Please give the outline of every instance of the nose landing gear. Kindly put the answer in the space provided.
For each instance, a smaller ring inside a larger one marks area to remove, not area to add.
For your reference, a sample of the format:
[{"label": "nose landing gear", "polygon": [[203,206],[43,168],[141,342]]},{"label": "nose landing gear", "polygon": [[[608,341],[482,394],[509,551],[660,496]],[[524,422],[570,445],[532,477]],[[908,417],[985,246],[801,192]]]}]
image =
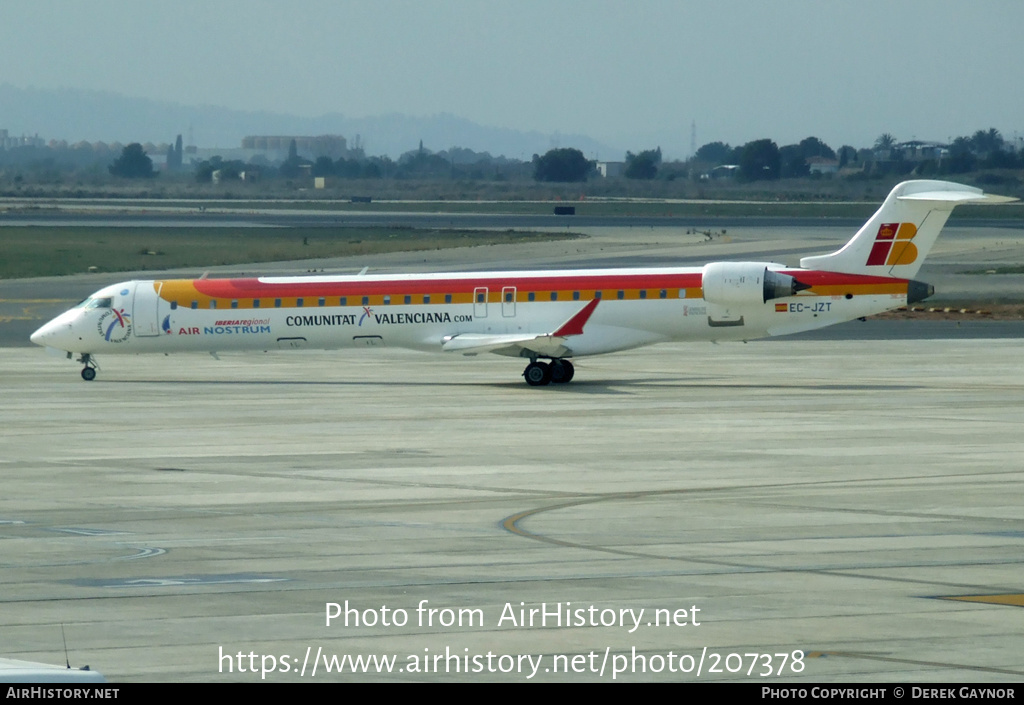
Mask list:
[{"label": "nose landing gear", "polygon": [[98,366],[89,353],[83,353],[78,361],[84,365],[81,374],[82,379],[86,381],[91,381],[95,379],[97,372]]}]

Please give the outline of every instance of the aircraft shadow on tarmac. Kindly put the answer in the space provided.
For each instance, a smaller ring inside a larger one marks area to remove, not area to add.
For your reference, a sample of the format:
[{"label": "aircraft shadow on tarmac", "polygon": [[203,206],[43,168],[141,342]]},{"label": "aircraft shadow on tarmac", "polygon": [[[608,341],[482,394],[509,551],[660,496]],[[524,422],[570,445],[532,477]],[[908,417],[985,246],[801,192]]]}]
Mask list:
[{"label": "aircraft shadow on tarmac", "polygon": [[412,388],[435,387],[449,388],[454,385],[503,390],[520,390],[533,393],[633,395],[640,393],[644,387],[674,387],[680,389],[810,391],[828,391],[894,392],[923,389],[923,385],[905,384],[852,383],[848,384],[800,382],[781,384],[763,384],[732,382],[709,383],[704,378],[692,381],[675,377],[648,377],[617,380],[575,380],[569,384],[548,386],[538,389],[525,386],[519,381],[492,382],[439,380],[432,382],[417,382],[413,381],[389,382],[350,380],[235,380],[111,379],[97,380],[94,384],[212,385],[286,387],[366,387],[403,386]]}]

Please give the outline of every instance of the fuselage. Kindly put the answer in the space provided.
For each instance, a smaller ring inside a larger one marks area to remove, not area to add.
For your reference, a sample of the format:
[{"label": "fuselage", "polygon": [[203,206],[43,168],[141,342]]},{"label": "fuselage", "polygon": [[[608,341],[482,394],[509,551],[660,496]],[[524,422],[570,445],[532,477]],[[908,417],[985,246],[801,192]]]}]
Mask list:
[{"label": "fuselage", "polygon": [[[751,267],[791,276],[807,287],[793,295],[764,299],[758,285],[746,287],[743,283],[711,297],[708,268],[672,268],[356,276],[331,276],[133,281],[107,286],[38,330],[31,339],[38,344],[86,355],[176,352],[391,346],[440,352],[445,341],[463,335],[549,335],[590,302],[599,301],[580,333],[566,340],[565,358],[613,352],[669,340],[745,340],[809,330],[906,305],[910,282],[903,279],[786,268],[779,265],[751,263]],[[513,347],[492,352],[528,357],[530,350]]]}]

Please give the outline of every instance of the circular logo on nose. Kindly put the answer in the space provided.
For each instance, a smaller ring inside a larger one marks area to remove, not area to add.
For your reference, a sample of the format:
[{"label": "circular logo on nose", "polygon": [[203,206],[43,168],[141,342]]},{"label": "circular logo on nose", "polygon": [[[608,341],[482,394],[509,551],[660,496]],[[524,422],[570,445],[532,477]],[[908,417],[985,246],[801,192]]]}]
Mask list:
[{"label": "circular logo on nose", "polygon": [[99,334],[108,342],[115,343],[119,343],[123,342],[129,338],[132,330],[131,325],[131,319],[130,315],[126,313],[124,309],[109,309],[99,318],[97,326]]}]

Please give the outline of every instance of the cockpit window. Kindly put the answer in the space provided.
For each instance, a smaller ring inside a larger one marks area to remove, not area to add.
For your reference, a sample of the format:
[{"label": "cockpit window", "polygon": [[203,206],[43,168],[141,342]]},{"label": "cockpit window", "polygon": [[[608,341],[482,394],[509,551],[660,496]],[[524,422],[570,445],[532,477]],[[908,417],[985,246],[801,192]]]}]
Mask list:
[{"label": "cockpit window", "polygon": [[112,308],[113,304],[113,297],[89,297],[77,305],[76,308],[92,309],[105,308]]}]

